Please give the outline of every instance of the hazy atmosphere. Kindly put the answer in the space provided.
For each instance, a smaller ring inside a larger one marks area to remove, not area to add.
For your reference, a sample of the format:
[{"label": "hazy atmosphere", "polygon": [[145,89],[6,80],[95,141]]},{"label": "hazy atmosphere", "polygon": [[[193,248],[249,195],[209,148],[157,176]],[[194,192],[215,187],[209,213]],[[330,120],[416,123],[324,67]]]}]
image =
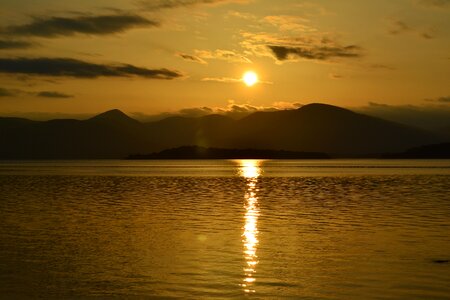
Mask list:
[{"label": "hazy atmosphere", "polygon": [[[438,112],[450,117],[450,0],[384,0],[376,1],[342,0],[293,1],[243,0],[134,0],[56,1],[4,0],[0,6],[0,115],[5,116],[21,116],[33,119],[85,118],[115,107],[140,119],[176,113],[192,116],[217,112],[295,108],[302,104],[320,102],[377,113],[382,105],[385,111],[410,109],[431,114]],[[242,82],[243,73],[250,70],[259,76],[259,83],[250,88]]]},{"label": "hazy atmosphere", "polygon": [[232,299],[399,300],[450,300],[450,0],[0,0],[0,299]]}]

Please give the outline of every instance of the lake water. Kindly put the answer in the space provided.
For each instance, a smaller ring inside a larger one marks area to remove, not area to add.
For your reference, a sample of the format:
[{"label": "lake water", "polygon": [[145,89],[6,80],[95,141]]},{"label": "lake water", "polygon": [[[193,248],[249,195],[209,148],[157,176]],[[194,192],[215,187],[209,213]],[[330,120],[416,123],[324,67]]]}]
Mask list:
[{"label": "lake water", "polygon": [[212,161],[76,161],[0,162],[0,298],[97,298],[222,299],[450,299],[450,161],[343,160],[313,161]]}]

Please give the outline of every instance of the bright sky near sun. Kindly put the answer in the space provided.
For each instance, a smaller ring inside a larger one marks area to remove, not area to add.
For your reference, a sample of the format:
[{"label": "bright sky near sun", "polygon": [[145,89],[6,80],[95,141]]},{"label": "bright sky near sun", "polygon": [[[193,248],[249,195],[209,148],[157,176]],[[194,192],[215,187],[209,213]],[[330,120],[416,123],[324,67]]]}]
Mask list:
[{"label": "bright sky near sun", "polygon": [[93,113],[115,108],[128,112],[151,114],[194,108],[226,108],[230,103],[251,105],[257,107],[294,107],[299,103],[322,102],[342,106],[363,106],[370,102],[393,105],[420,104],[450,97],[450,0],[444,0],[315,0],[165,0],[85,0],[71,1],[49,0],[2,0],[0,6],[0,113],[31,112],[80,114]]}]

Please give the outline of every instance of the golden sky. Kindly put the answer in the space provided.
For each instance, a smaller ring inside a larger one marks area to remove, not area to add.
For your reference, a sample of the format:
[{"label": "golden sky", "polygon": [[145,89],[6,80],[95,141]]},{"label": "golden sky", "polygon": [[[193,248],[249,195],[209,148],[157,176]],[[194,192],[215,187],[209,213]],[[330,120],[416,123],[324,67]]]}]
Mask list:
[{"label": "golden sky", "polygon": [[[370,102],[391,105],[409,105],[450,104],[450,0],[306,0],[95,0],[62,1],[58,0],[3,0],[0,5],[0,114],[31,112],[79,114],[99,112],[115,108],[131,113],[152,114],[198,108],[216,110],[236,104],[260,108],[281,108],[316,102],[320,102],[349,107],[365,106]],[[241,79],[244,72],[250,70],[257,72],[260,82],[252,87],[245,85]]]}]

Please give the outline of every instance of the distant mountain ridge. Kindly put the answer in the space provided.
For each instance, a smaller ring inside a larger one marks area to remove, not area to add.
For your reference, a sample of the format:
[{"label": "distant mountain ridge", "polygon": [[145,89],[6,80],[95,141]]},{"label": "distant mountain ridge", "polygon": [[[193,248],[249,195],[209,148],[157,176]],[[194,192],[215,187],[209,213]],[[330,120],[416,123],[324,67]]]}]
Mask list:
[{"label": "distant mountain ridge", "polygon": [[17,118],[0,118],[0,159],[61,159],[124,158],[133,153],[151,153],[187,145],[214,148],[237,149],[256,149],[279,150],[302,152],[319,152],[333,154],[348,154],[389,153],[400,152],[412,147],[442,142],[439,138],[430,132],[400,124],[361,114],[339,107],[319,103],[302,106],[300,109],[269,112],[256,112],[242,119],[236,120],[220,115],[210,115],[197,118],[173,117],[154,122],[142,123],[128,116],[119,110],[111,110],[86,120],[67,119],[44,121],[34,121]]}]

